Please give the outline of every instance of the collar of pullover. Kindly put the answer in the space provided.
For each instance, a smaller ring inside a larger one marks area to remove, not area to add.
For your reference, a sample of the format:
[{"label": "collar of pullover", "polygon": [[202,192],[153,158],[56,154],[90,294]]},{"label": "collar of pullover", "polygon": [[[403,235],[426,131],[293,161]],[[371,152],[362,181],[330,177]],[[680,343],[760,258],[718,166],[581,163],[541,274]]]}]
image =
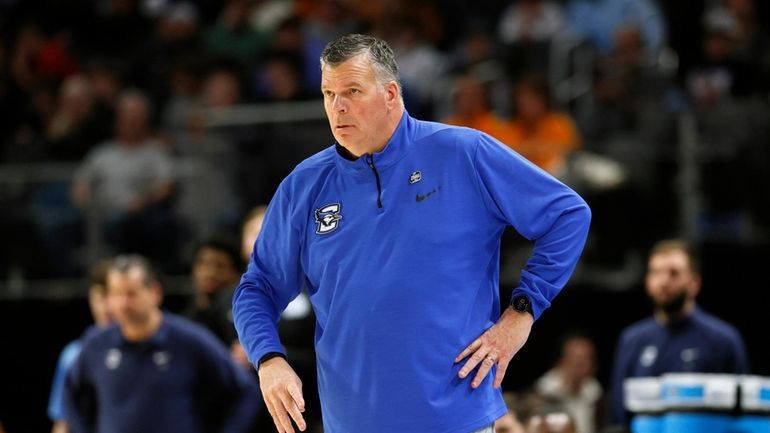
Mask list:
[{"label": "collar of pullover", "polygon": [[[384,169],[395,163],[408,153],[410,141],[410,133],[414,121],[405,110],[393,134],[385,146],[381,151],[371,154],[374,165],[379,169]],[[340,144],[335,142],[336,158],[337,166],[345,170],[362,171],[371,171],[367,161],[367,154],[362,155],[361,157],[355,158],[344,148]]]}]

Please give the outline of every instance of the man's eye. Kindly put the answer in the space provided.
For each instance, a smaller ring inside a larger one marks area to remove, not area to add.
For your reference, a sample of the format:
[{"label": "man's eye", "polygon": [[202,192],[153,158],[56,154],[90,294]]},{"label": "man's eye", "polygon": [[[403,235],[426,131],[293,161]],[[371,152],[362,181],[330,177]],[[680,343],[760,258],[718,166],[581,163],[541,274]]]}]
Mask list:
[{"label": "man's eye", "polygon": [[354,88],[355,89],[350,89],[349,93],[350,92],[352,94],[360,93],[359,92],[359,90]]}]

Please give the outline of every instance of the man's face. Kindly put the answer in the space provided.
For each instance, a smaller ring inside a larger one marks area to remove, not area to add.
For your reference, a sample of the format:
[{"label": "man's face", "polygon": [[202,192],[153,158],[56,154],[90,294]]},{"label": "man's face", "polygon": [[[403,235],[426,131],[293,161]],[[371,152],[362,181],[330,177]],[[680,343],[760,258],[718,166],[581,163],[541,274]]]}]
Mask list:
[{"label": "man's face", "polygon": [[244,224],[242,236],[241,255],[244,261],[248,262],[253,251],[254,245],[259,234],[264,220],[264,214],[259,214]]},{"label": "man's face", "polygon": [[148,108],[143,101],[134,98],[130,98],[121,102],[117,111],[117,137],[126,143],[131,144],[142,139],[146,134],[148,127]]},{"label": "man's face", "polygon": [[95,324],[101,327],[108,325],[112,320],[112,315],[106,292],[106,289],[103,285],[93,284],[89,291],[89,305]]},{"label": "man's face", "polygon": [[324,98],[324,106],[332,132],[337,142],[356,156],[380,150],[388,141],[393,131],[389,129],[389,112],[395,108],[398,97],[398,86],[393,82],[385,85],[377,81],[375,73],[366,55],[359,55],[335,66],[325,65],[322,69],[322,83],[321,88]]},{"label": "man's face", "polygon": [[152,313],[159,308],[161,298],[160,289],[157,283],[146,283],[146,273],[141,269],[135,267],[125,273],[115,270],[109,272],[107,278],[107,295],[110,311],[116,321],[122,326],[138,326],[147,323],[150,319]]},{"label": "man's face", "polygon": [[700,277],[691,269],[687,253],[677,250],[670,250],[653,255],[649,260],[646,281],[646,290],[656,307],[668,311],[676,308],[686,300],[693,299],[700,288]]},{"label": "man's face", "polygon": [[197,253],[193,267],[193,277],[196,290],[202,293],[210,294],[235,284],[239,278],[239,274],[229,255],[223,251],[204,247]]},{"label": "man's face", "polygon": [[595,355],[593,343],[589,340],[581,337],[569,339],[564,345],[560,364],[562,368],[563,373],[568,376],[571,381],[580,382],[592,376],[595,371]]}]

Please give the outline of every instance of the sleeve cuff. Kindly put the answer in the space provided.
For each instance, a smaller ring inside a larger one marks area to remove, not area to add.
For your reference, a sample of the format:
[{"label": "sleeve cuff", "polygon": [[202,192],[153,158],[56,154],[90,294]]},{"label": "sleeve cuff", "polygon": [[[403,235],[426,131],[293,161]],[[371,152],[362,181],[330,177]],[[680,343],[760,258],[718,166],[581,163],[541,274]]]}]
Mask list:
[{"label": "sleeve cuff", "polygon": [[287,359],[285,354],[278,352],[269,352],[267,353],[261,357],[257,363],[257,369],[264,362],[270,359],[277,357],[281,357],[285,360]]}]

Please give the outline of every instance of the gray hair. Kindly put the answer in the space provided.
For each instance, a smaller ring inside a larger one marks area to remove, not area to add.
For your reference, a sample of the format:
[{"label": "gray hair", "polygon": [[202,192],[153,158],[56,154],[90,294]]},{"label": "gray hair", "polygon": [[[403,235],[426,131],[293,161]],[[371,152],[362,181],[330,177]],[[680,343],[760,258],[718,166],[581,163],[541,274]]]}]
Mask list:
[{"label": "gray hair", "polygon": [[363,54],[368,57],[377,79],[382,84],[386,84],[391,81],[396,81],[400,87],[398,66],[395,59],[394,51],[385,41],[369,35],[357,34],[349,34],[340,37],[328,43],[321,54],[320,61],[321,67],[328,66],[336,66],[352,58]]}]

